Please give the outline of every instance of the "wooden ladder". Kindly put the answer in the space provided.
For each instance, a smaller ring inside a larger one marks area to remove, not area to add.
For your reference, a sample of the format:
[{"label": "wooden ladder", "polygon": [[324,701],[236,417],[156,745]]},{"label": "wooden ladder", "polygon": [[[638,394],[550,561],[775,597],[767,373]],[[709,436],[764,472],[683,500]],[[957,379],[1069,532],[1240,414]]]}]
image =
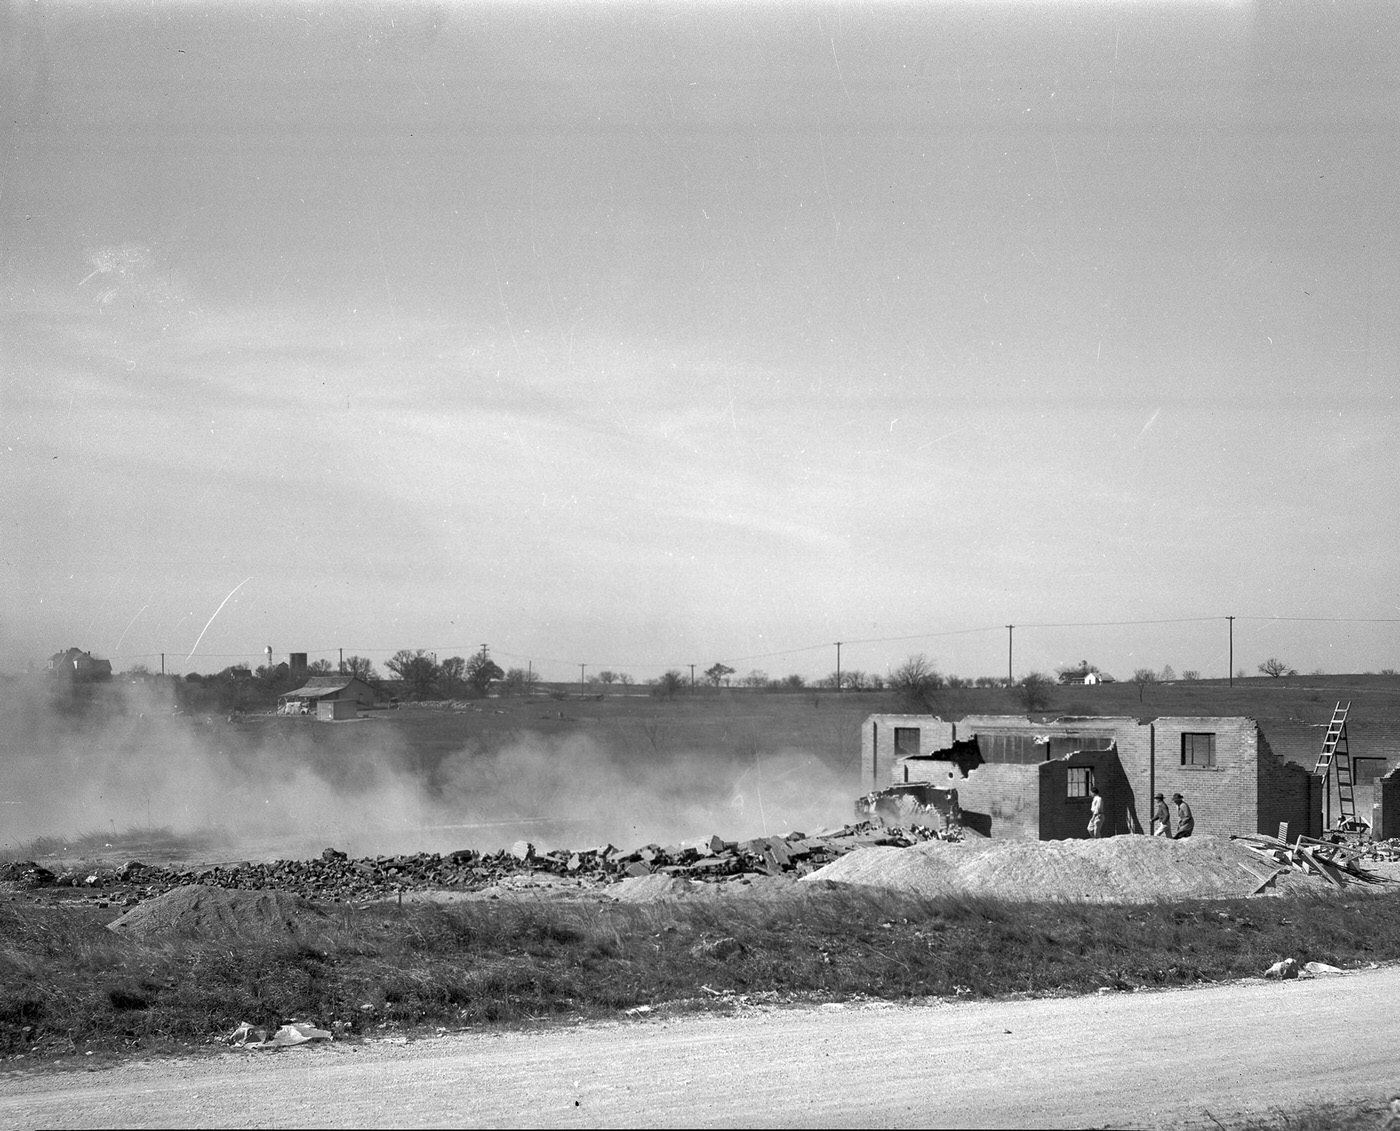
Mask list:
[{"label": "wooden ladder", "polygon": [[1349,700],[1345,705],[1338,701],[1324,738],[1322,748],[1314,772],[1326,779],[1335,763],[1337,775],[1337,784],[1340,816],[1343,821],[1355,820],[1355,806],[1352,771],[1347,740],[1346,721],[1350,706]]}]

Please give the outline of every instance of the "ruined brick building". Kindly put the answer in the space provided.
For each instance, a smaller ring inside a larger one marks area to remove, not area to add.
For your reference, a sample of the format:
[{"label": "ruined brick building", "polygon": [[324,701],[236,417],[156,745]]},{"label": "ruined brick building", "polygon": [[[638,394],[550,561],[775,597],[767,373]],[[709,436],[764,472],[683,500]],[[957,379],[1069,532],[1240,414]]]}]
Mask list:
[{"label": "ruined brick building", "polygon": [[1322,826],[1322,781],[1307,769],[1276,755],[1255,719],[1243,717],[1162,717],[1143,722],[1131,717],[1074,716],[1041,722],[1018,716],[969,716],[955,723],[930,715],[879,714],[868,717],[862,727],[862,790],[871,791],[906,782],[928,782],[957,788],[964,827],[995,838],[1061,839],[1086,836],[1092,786],[1104,797],[1105,835],[1143,831],[1150,823],[1153,793],[1183,793],[1193,810],[1198,831],[1218,833],[1275,832],[1286,821],[1292,834],[1320,835]]}]

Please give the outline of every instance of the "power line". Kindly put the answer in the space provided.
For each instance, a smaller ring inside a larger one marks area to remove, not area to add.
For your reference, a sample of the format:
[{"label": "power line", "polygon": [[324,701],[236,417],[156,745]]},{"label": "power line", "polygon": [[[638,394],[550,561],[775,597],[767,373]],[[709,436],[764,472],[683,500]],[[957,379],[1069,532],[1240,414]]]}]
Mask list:
[{"label": "power line", "polygon": [[[1204,616],[1076,622],[1017,622],[1017,629],[1050,629],[1145,626],[1171,624],[1206,623],[1233,619],[1238,621],[1335,624],[1398,624],[1400,618],[1362,617],[1299,617],[1254,615],[1250,616]],[[843,646],[896,643],[999,632],[1007,627],[1003,624],[878,637],[843,639]],[[728,658],[725,662],[738,663],[817,652],[831,647],[829,640],[814,644]],[[338,646],[296,649],[309,655],[326,655],[344,652],[354,655],[393,655],[404,648]],[[592,668],[682,669],[689,661],[662,662],[639,660],[610,663],[587,663]],[[572,667],[579,665],[579,660],[522,654],[496,649],[493,653],[505,658]],[[198,653],[194,658],[207,660],[242,659],[263,654],[261,648],[233,653]],[[444,653],[475,651],[477,646],[439,645],[413,651]],[[113,657],[133,660],[158,658],[161,651],[123,652],[109,653]],[[179,648],[170,648],[165,653],[178,652]]]}]

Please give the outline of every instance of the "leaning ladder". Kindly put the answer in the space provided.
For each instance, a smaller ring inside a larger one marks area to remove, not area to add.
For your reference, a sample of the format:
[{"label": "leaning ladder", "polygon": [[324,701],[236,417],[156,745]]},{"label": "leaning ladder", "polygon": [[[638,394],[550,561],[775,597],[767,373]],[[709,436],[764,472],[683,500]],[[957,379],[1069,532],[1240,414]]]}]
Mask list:
[{"label": "leaning ladder", "polygon": [[1355,820],[1355,805],[1352,772],[1347,740],[1346,721],[1350,706],[1350,701],[1344,705],[1338,701],[1324,738],[1322,748],[1314,772],[1327,780],[1335,762],[1340,819],[1344,822]]}]

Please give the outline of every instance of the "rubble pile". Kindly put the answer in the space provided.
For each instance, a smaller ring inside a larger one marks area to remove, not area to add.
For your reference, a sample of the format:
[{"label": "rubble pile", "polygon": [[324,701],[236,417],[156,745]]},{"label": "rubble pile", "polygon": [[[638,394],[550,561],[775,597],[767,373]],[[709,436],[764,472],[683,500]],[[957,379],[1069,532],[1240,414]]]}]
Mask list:
[{"label": "rubble pile", "polygon": [[1392,862],[1400,860],[1400,839],[1393,838],[1366,844],[1361,854],[1363,859]]},{"label": "rubble pile", "polygon": [[[1350,882],[1378,883],[1378,878],[1361,866],[1360,860],[1374,852],[1374,846],[1363,847],[1323,841],[1301,836],[1293,844],[1266,834],[1248,834],[1231,837],[1273,866],[1274,871],[1266,877],[1261,877],[1261,889],[1283,871],[1294,871],[1322,877],[1334,886],[1341,887]],[[1376,859],[1393,859],[1388,855],[1374,854]]]},{"label": "rubble pile", "polygon": [[582,885],[601,885],[653,874],[694,881],[716,881],[748,875],[801,877],[854,850],[878,846],[900,848],[951,836],[927,827],[891,828],[865,823],[809,836],[799,832],[735,842],[715,836],[703,843],[665,847],[653,844],[626,851],[609,845],[575,851],[561,849],[542,851],[524,840],[505,850],[487,853],[466,849],[446,854],[424,853],[356,859],[329,847],[317,859],[224,863],[191,869],[131,861],[118,868],[53,872],[31,861],[4,865],[3,878],[14,877],[16,888],[67,887],[88,890],[102,901],[130,905],[180,887],[285,891],[321,901],[359,901],[415,891],[477,891],[517,877],[544,874],[576,879]]}]

